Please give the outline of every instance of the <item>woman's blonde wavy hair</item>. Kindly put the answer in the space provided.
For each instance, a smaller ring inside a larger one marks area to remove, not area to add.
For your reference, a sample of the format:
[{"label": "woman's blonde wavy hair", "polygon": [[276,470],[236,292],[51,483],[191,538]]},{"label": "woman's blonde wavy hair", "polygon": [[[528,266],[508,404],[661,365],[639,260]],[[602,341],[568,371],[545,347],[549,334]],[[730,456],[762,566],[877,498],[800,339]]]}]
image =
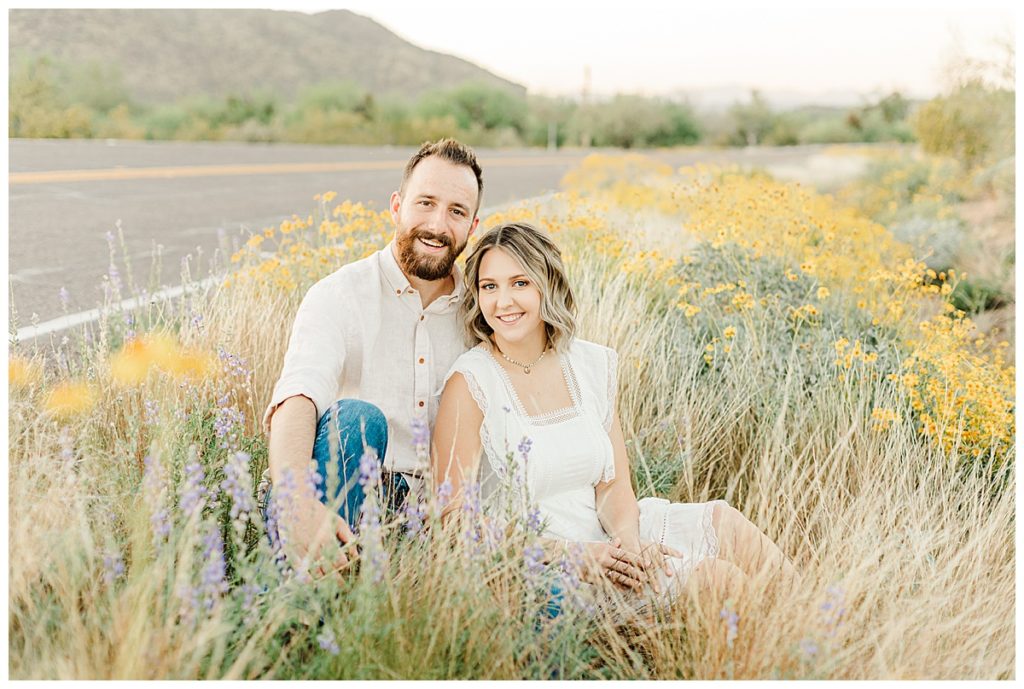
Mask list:
[{"label": "woman's blonde wavy hair", "polygon": [[460,312],[464,319],[466,344],[472,346],[482,341],[489,341],[493,331],[484,318],[479,305],[479,266],[484,255],[491,249],[499,247],[507,252],[521,264],[525,273],[534,283],[541,293],[540,318],[544,322],[549,344],[558,351],[562,351],[574,337],[577,327],[576,318],[577,310],[572,290],[567,279],[560,251],[555,243],[545,234],[528,223],[508,223],[489,228],[479,239],[467,257],[464,275],[465,293]]}]

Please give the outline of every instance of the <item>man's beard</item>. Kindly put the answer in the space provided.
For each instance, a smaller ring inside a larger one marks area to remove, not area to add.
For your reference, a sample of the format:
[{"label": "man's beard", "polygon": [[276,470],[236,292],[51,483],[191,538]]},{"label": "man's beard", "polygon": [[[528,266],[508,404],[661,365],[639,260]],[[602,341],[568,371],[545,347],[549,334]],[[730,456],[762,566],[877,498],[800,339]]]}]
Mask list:
[{"label": "man's beard", "polygon": [[[400,264],[404,271],[413,275],[420,279],[431,281],[447,278],[451,273],[455,262],[466,246],[465,241],[459,246],[454,246],[450,237],[446,235],[435,235],[423,230],[414,229],[397,239],[397,245]],[[446,247],[447,251],[435,256],[418,253],[415,247],[419,239],[431,240]]]}]

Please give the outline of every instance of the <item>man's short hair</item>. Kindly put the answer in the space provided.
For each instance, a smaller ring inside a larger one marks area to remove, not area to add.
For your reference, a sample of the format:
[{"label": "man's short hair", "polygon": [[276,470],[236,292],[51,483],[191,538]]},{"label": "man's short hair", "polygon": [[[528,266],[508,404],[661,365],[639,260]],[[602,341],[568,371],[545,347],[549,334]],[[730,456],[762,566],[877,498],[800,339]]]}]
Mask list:
[{"label": "man's short hair", "polygon": [[404,171],[399,193],[403,195],[408,180],[416,166],[424,159],[431,156],[436,156],[455,165],[463,165],[469,167],[473,172],[476,178],[478,187],[478,196],[474,216],[479,208],[482,200],[483,186],[482,171],[475,154],[471,148],[454,139],[445,138],[434,142],[425,142],[418,151],[409,160]]}]

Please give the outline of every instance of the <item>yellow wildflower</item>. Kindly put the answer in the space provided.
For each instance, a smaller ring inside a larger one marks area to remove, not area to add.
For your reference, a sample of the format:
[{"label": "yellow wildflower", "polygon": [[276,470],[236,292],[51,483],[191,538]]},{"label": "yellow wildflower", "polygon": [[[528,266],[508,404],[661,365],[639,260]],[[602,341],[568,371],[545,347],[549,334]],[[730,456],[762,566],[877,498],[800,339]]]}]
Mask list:
[{"label": "yellow wildflower", "polygon": [[85,382],[65,382],[54,388],[47,397],[44,406],[46,410],[62,418],[68,418],[87,411],[91,408],[95,400],[95,395]]},{"label": "yellow wildflower", "polygon": [[37,384],[42,379],[42,372],[40,367],[36,362],[16,356],[12,355],[9,360],[9,383],[12,387],[19,388],[26,387]]}]

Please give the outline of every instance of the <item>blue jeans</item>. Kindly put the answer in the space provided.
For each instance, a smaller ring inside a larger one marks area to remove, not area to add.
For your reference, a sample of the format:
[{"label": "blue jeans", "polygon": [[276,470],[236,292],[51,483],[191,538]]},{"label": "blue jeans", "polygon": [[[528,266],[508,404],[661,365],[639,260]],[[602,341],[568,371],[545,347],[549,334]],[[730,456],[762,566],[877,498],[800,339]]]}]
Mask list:
[{"label": "blue jeans", "polygon": [[[388,439],[386,418],[379,408],[370,403],[355,399],[343,399],[336,402],[318,421],[312,457],[322,481],[318,486],[322,492],[321,503],[329,504],[342,494],[338,513],[355,532],[358,528],[360,512],[365,496],[364,489],[359,483],[361,459],[366,451],[375,453],[383,491],[383,506],[386,512],[393,514],[402,508],[409,492],[408,482],[401,474],[386,472],[381,468],[386,452]],[[267,487],[260,507],[265,520],[270,498],[271,488]],[[332,442],[336,452],[340,454],[331,466]],[[330,480],[329,471],[335,469],[335,480]]]}]

